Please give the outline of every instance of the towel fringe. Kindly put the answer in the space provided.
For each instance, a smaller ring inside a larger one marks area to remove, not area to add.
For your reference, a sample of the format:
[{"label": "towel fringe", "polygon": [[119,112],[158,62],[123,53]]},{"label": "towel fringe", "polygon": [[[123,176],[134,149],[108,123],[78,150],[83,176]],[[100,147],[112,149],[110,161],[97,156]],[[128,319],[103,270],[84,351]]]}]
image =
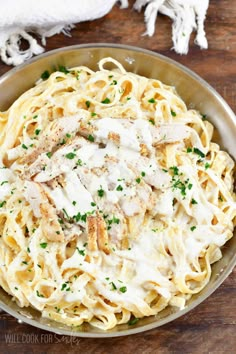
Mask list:
[{"label": "towel fringe", "polygon": [[[0,53],[2,61],[9,65],[13,65],[15,66],[20,64],[29,59],[34,55],[36,55],[41,54],[44,50],[44,48],[38,44],[37,40],[24,30],[20,30],[17,32],[9,35],[9,36],[5,42],[1,47]],[[22,39],[24,39],[27,43],[28,41],[28,49],[23,50],[20,48]]]},{"label": "towel fringe", "polygon": [[[76,26],[73,24],[65,24],[63,25],[58,25],[51,28],[41,28],[37,29],[33,28],[28,28],[25,30],[19,29],[14,31],[14,33],[5,36],[6,38],[5,43],[1,44],[0,54],[2,61],[9,65],[13,65],[16,66],[24,62],[29,59],[34,55],[37,55],[42,53],[46,50],[43,48],[46,44],[46,38],[52,36],[56,34],[62,33],[67,36],[71,36],[70,30]],[[38,42],[30,33],[35,33],[41,37],[42,46]],[[22,40],[26,41],[28,45],[28,49],[21,49],[21,44]]]},{"label": "towel fringe", "polygon": [[190,36],[193,31],[198,31],[194,42],[202,49],[208,49],[208,44],[204,28],[204,22],[209,4],[209,0],[136,0],[134,7],[137,11],[141,11],[142,7],[146,6],[144,14],[146,26],[146,31],[143,35],[153,36],[155,30],[156,20],[159,12],[160,13],[171,18],[173,22],[172,29],[172,33],[173,49],[180,54],[188,54]]},{"label": "towel fringe", "polygon": [[[173,22],[172,29],[172,33],[173,49],[180,54],[187,54],[189,45],[190,36],[193,31],[198,31],[194,42],[202,48],[206,49],[208,45],[204,29],[204,22],[207,10],[209,4],[209,0],[137,0],[134,4],[134,10],[141,11],[146,5],[144,15],[146,26],[146,31],[144,35],[152,36],[155,32],[156,20],[159,12],[171,18]],[[3,62],[9,65],[18,65],[29,59],[34,55],[40,54],[44,52],[46,43],[46,38],[59,33],[70,36],[70,30],[76,26],[73,24],[67,24],[62,24],[56,25],[49,27],[42,27],[37,28],[32,26],[24,28],[17,27],[9,29],[4,32],[0,33],[0,56]],[[127,8],[129,3],[128,0],[119,0],[121,9],[122,8]],[[22,40],[28,42],[28,48],[24,50],[20,49]],[[38,40],[31,35],[31,33],[41,36],[41,46]],[[115,4],[118,0],[111,0],[110,5]],[[105,12],[109,11],[108,7]]]}]

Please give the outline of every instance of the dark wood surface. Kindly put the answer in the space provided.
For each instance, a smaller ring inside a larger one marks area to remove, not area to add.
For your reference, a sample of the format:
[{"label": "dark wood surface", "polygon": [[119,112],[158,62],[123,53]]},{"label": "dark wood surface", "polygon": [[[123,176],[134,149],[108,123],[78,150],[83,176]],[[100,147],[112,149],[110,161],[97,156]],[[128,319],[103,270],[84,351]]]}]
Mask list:
[{"label": "dark wood surface", "polygon": [[[235,269],[221,287],[209,298],[190,313],[175,321],[160,328],[136,335],[121,338],[105,339],[85,339],[54,335],[19,322],[6,313],[0,313],[0,353],[8,354],[13,353],[86,353],[118,354],[129,353],[144,354],[155,353],[194,353],[198,354],[207,353],[236,353],[236,271]],[[103,42],[129,44],[152,50],[168,56],[187,66],[208,81],[224,98],[235,112],[236,108],[236,0],[212,0],[209,7],[206,25],[206,30],[210,48],[206,51],[202,51],[194,45],[192,36],[189,54],[185,56],[180,56],[171,50],[171,20],[163,16],[158,17],[155,35],[151,38],[141,35],[145,30],[143,19],[143,12],[139,13],[132,10],[132,5],[134,1],[130,1],[130,9],[121,10],[116,5],[110,14],[96,21],[78,24],[72,32],[72,37],[66,37],[61,34],[48,39],[46,49],[49,50],[74,44]],[[8,71],[9,67],[0,62],[0,75]],[[10,337],[10,333],[16,336]]]}]

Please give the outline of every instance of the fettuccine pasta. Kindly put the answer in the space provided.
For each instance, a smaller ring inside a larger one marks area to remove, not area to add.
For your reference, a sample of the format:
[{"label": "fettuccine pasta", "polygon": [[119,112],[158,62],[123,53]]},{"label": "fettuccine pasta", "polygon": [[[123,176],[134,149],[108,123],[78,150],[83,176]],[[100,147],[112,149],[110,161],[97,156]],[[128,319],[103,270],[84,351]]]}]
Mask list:
[{"label": "fettuccine pasta", "polygon": [[[233,190],[233,175],[234,163],[230,156],[212,141],[213,125],[195,110],[188,109],[173,87],[168,86],[157,80],[144,77],[126,71],[119,62],[111,58],[105,58],[99,62],[99,70],[95,72],[84,66],[69,69],[62,67],[50,74],[45,72],[35,86],[19,97],[6,112],[0,114],[0,285],[22,307],[31,306],[41,312],[43,316],[70,326],[78,326],[85,322],[106,331],[119,324],[126,323],[134,324],[140,318],[157,314],[169,305],[183,309],[192,295],[200,292],[209,281],[211,274],[211,265],[222,257],[221,248],[233,235],[236,206]],[[116,69],[106,70],[107,65],[113,65]]]}]

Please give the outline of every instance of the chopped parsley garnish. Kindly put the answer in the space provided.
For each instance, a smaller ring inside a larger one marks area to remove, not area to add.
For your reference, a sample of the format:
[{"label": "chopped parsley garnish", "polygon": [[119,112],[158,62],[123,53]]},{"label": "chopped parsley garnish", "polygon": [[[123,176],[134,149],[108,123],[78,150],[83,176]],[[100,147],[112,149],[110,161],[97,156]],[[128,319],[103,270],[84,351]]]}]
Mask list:
[{"label": "chopped parsley garnish", "polygon": [[79,166],[83,166],[81,165],[83,164],[81,159],[78,159],[77,163],[75,163]]},{"label": "chopped parsley garnish", "polygon": [[57,145],[64,145],[66,142],[65,138],[64,140],[63,138],[62,141]]},{"label": "chopped parsley garnish", "polygon": [[153,119],[149,119],[149,122],[153,125],[155,125],[155,123]]},{"label": "chopped parsley garnish", "polygon": [[202,119],[203,121],[207,119],[207,115],[205,114],[201,114]]},{"label": "chopped parsley garnish", "polygon": [[61,289],[62,292],[67,286],[67,284],[65,283],[63,283]]},{"label": "chopped parsley garnish", "polygon": [[152,98],[147,101],[150,103],[156,103],[156,100],[153,98]]},{"label": "chopped parsley garnish", "polygon": [[46,248],[48,244],[46,243],[40,243],[40,247],[44,249]]},{"label": "chopped parsley garnish", "polygon": [[107,96],[101,103],[105,104],[109,104],[111,102],[109,98]]},{"label": "chopped parsley garnish", "polygon": [[29,148],[24,144],[22,144],[22,148],[27,150]]},{"label": "chopped parsley garnish", "polygon": [[186,185],[179,179],[177,180],[173,179],[172,182],[174,182],[172,186],[173,189],[178,189],[180,190],[182,195],[185,196],[186,196]]},{"label": "chopped parsley garnish", "polygon": [[171,115],[174,117],[176,117],[176,112],[172,110],[171,111]]},{"label": "chopped parsley garnish", "polygon": [[211,166],[210,165],[207,161],[207,163],[205,163],[205,169],[207,169]]},{"label": "chopped parsley garnish", "polygon": [[91,103],[90,101],[86,101],[85,103],[88,109],[90,107]]},{"label": "chopped parsley garnish", "polygon": [[139,178],[136,178],[136,182],[139,184],[141,182],[141,178],[137,177]]},{"label": "chopped parsley garnish", "polygon": [[64,66],[60,65],[58,71],[63,72],[65,74],[67,74],[71,72]]},{"label": "chopped parsley garnish", "polygon": [[143,171],[141,173],[142,178],[143,177],[147,174]]},{"label": "chopped parsley garnish", "polygon": [[28,262],[26,261],[22,261],[22,264],[28,265]]},{"label": "chopped parsley garnish", "polygon": [[113,223],[118,224],[120,223],[120,220],[117,218],[113,217],[112,221],[113,219]]},{"label": "chopped parsley garnish", "polygon": [[116,189],[118,191],[123,191],[123,187],[120,185],[118,185]]},{"label": "chopped parsley garnish", "polygon": [[2,208],[6,203],[6,201],[2,201],[0,204],[0,208]]},{"label": "chopped parsley garnish", "polygon": [[71,203],[75,206],[76,205],[76,201],[74,201]]},{"label": "chopped parsley garnish", "polygon": [[37,291],[36,289],[36,293],[38,297],[40,297],[44,298],[44,295],[39,293],[38,289]]},{"label": "chopped parsley garnish", "polygon": [[93,117],[97,115],[95,112],[91,112],[91,116]]},{"label": "chopped parsley garnish", "polygon": [[67,138],[71,138],[71,134],[67,133],[66,136]]},{"label": "chopped parsley garnish", "polygon": [[35,135],[39,135],[39,134],[41,130],[42,129],[36,129],[35,131]]},{"label": "chopped parsley garnish", "polygon": [[105,192],[101,187],[97,192],[97,193],[99,197],[103,197],[105,193]]},{"label": "chopped parsley garnish", "polygon": [[[110,230],[111,229],[111,225],[114,224],[119,224],[120,223],[120,219],[119,219],[114,216],[113,217],[112,219],[108,219],[107,221],[108,225],[107,230]],[[105,220],[105,215],[104,218]]]},{"label": "chopped parsley garnish", "polygon": [[47,80],[50,76],[50,74],[48,70],[45,70],[41,75],[41,79],[43,80]]},{"label": "chopped parsley garnish", "polygon": [[72,152],[69,153],[65,155],[66,158],[71,160],[75,158],[76,154]]},{"label": "chopped parsley garnish", "polygon": [[175,177],[176,176],[179,174],[179,170],[177,166],[174,166],[170,167],[170,170],[172,170]]},{"label": "chopped parsley garnish", "polygon": [[7,181],[2,181],[4,182],[1,182],[0,186],[1,184],[1,186],[7,183],[10,183]]},{"label": "chopped parsley garnish", "polygon": [[69,219],[69,216],[66,210],[63,208],[62,210],[64,213],[67,219]]},{"label": "chopped parsley garnish", "polygon": [[96,205],[96,203],[92,202],[91,201],[91,206],[95,207]]},{"label": "chopped parsley garnish", "polygon": [[111,290],[116,290],[117,288],[115,284],[113,283],[115,282],[111,282],[108,284],[111,284],[112,288]]},{"label": "chopped parsley garnish", "polygon": [[196,228],[196,226],[193,226],[189,229],[192,231],[194,231]]},{"label": "chopped parsley garnish", "polygon": [[52,156],[52,152],[47,152],[46,154],[48,158],[51,158]]},{"label": "chopped parsley garnish", "polygon": [[193,150],[194,153],[198,155],[202,158],[206,157],[205,156],[205,154],[200,150],[199,149],[194,147]]},{"label": "chopped parsley garnish", "polygon": [[76,222],[77,222],[81,221],[86,222],[87,218],[87,213],[88,215],[93,213],[94,212],[90,212],[83,214],[82,214],[79,212],[78,214],[73,216],[73,220],[74,218]]},{"label": "chopped parsley garnish", "polygon": [[191,204],[198,204],[198,202],[193,198],[192,197]]},{"label": "chopped parsley garnish", "polygon": [[92,142],[94,142],[94,137],[93,136],[89,134],[88,136],[88,140]]},{"label": "chopped parsley garnish", "polygon": [[85,249],[80,250],[78,247],[76,248],[79,254],[83,256],[85,256]]},{"label": "chopped parsley garnish", "polygon": [[122,286],[124,287],[119,288],[120,292],[125,293],[127,291],[127,287],[126,286]]},{"label": "chopped parsley garnish", "polygon": [[135,325],[139,320],[139,318],[132,318],[134,319],[130,319],[128,322],[128,325]]},{"label": "chopped parsley garnish", "polygon": [[117,80],[113,80],[113,82],[109,85],[117,85]]},{"label": "chopped parsley garnish", "polygon": [[187,153],[191,153],[192,152],[192,148],[188,147],[187,148]]}]

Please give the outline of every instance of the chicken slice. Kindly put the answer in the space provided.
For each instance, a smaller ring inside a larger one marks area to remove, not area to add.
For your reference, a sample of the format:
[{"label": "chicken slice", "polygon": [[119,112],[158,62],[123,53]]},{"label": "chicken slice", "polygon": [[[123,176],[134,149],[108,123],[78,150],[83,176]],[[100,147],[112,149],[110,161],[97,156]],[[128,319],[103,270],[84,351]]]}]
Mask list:
[{"label": "chicken slice", "polygon": [[98,215],[96,216],[88,216],[87,221],[88,242],[88,247],[90,251],[97,251],[98,249],[103,251],[107,254],[109,254],[110,250],[108,246],[108,235],[107,231],[106,224],[102,216]]},{"label": "chicken slice", "polygon": [[78,114],[71,116],[60,118],[48,124],[43,133],[40,135],[37,146],[28,153],[22,158],[22,163],[30,164],[37,159],[39,155],[46,152],[51,151],[62,144],[64,138],[65,140],[67,134],[72,135],[76,133],[90,117],[89,113],[85,111],[81,110]]},{"label": "chicken slice", "polygon": [[58,220],[58,216],[57,216],[55,207],[50,203],[47,194],[44,190],[40,184],[34,182],[26,181],[25,184],[25,190],[24,195],[26,199],[29,203],[36,218],[42,218],[41,225],[42,231],[47,240],[51,241],[60,242],[64,241],[64,234],[60,224]]},{"label": "chicken slice", "polygon": [[39,155],[37,159],[25,170],[25,176],[28,178],[35,176],[34,181],[39,182],[45,182],[54,178],[66,171],[72,170],[76,165],[78,161],[80,147],[81,148],[92,144],[82,137],[76,137],[72,142],[66,145],[59,148],[50,158],[45,154]]}]

